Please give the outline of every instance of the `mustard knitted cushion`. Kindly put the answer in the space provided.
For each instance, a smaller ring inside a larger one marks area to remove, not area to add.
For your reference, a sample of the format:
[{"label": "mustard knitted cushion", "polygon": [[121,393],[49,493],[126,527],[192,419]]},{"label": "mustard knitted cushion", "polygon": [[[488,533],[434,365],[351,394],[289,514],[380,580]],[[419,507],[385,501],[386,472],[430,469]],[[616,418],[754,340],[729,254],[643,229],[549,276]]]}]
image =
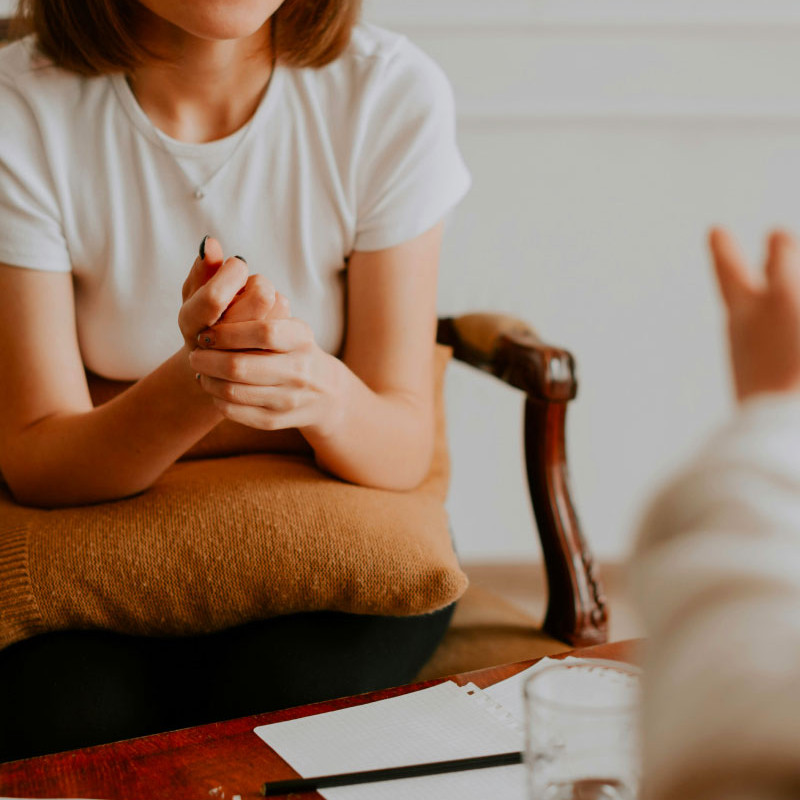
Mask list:
[{"label": "mustard knitted cushion", "polygon": [[0,647],[47,630],[102,628],[131,634],[176,635],[208,632],[280,614],[325,609],[367,614],[410,615],[431,612],[456,600],[467,587],[451,544],[443,502],[447,483],[447,456],[439,375],[437,414],[439,418],[434,460],[429,476],[415,491],[395,492],[355,486],[327,476],[306,456],[263,454],[175,463],[149,490],[133,498],[90,506],[55,510],[33,509],[16,505],[6,489],[0,487]]}]

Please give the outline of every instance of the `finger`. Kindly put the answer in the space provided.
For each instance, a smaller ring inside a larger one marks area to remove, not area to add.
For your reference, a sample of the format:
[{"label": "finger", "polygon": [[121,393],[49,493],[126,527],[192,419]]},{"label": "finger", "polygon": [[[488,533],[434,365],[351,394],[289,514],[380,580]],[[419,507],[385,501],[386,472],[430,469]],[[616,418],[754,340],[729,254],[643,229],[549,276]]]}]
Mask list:
[{"label": "finger", "polygon": [[302,370],[298,366],[298,359],[292,355],[260,352],[233,352],[229,350],[198,349],[190,353],[190,363],[193,370],[201,375],[222,380],[257,386],[299,386],[307,382]]},{"label": "finger", "polygon": [[213,397],[225,402],[240,405],[253,406],[283,413],[294,410],[298,405],[299,399],[297,390],[289,389],[282,386],[259,386],[223,380],[201,375],[200,382],[204,390]]},{"label": "finger", "polygon": [[269,315],[269,318],[274,320],[279,319],[287,319],[291,317],[290,304],[288,298],[279,292],[276,292],[275,303]]},{"label": "finger", "polygon": [[788,288],[796,291],[800,285],[800,248],[796,240],[790,233],[778,230],[773,232],[769,237],[767,262],[765,268],[765,273],[768,285],[773,290],[784,290]]},{"label": "finger", "polygon": [[277,293],[271,281],[263,275],[256,274],[250,276],[244,289],[233,301],[225,312],[224,319],[229,322],[263,319],[267,318],[275,305],[277,297]]},{"label": "finger", "polygon": [[745,260],[735,240],[731,234],[722,228],[716,228],[711,230],[709,237],[709,244],[718,284],[724,303],[730,310],[751,296],[757,289],[750,274]]},{"label": "finger", "polygon": [[212,399],[214,404],[227,419],[245,426],[270,431],[300,427],[304,422],[305,415],[296,411],[284,412],[277,412],[260,407],[233,403],[214,397]]},{"label": "finger", "polygon": [[220,243],[209,235],[201,241],[200,250],[182,287],[182,295],[184,303],[190,297],[217,272],[223,261],[223,253]]},{"label": "finger", "polygon": [[229,322],[224,318],[221,322],[201,332],[198,336],[198,343],[200,347],[224,350],[264,350],[276,353],[287,353],[309,345],[312,340],[311,331],[304,322],[294,319],[264,319],[241,322]]},{"label": "finger", "polygon": [[212,325],[218,321],[234,297],[245,286],[248,271],[245,263],[234,257],[226,260],[206,283],[198,288],[184,303],[179,314],[179,323],[185,334],[190,331],[194,337],[199,331]]}]

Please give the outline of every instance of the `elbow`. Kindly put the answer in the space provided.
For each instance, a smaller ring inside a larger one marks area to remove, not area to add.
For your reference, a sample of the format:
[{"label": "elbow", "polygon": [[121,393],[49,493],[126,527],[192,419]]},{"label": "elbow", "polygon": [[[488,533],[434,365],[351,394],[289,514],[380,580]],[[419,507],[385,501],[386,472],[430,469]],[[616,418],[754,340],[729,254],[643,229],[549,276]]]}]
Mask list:
[{"label": "elbow", "polygon": [[48,508],[52,506],[47,502],[47,497],[41,493],[36,481],[30,479],[23,465],[16,463],[9,463],[6,459],[2,465],[1,479],[12,499],[17,505],[41,508]]},{"label": "elbow", "polygon": [[81,506],[124,499],[140,493],[148,488],[150,484],[143,486],[119,485],[113,481],[105,481],[99,485],[79,475],[45,475],[40,472],[4,469],[3,477],[13,500],[17,505],[47,510]]},{"label": "elbow", "polygon": [[12,498],[17,505],[48,510],[67,504],[58,502],[56,497],[35,482],[22,479],[17,476],[12,477],[4,476],[5,481]]},{"label": "elbow", "polygon": [[374,487],[400,492],[416,490],[430,473],[433,453],[432,447],[427,447],[423,453],[411,455],[384,476],[385,484]]},{"label": "elbow", "polygon": [[17,505],[48,510],[72,504],[63,500],[63,488],[57,481],[49,480],[44,480],[32,470],[26,470],[22,465],[14,465],[10,468],[4,465],[3,477],[13,500]]},{"label": "elbow", "polygon": [[383,454],[378,458],[368,462],[357,460],[352,461],[327,457],[317,453],[315,461],[318,467],[344,481],[369,488],[400,492],[411,491],[419,487],[429,475],[433,459],[433,443],[427,443],[415,449],[399,448],[392,454]]}]

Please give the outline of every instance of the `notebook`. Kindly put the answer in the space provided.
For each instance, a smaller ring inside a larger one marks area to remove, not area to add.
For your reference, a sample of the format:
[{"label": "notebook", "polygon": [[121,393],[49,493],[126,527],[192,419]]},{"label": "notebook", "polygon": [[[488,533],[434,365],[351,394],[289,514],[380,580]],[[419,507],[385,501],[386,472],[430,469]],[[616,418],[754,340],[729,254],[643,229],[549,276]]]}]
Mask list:
[{"label": "notebook", "polygon": [[[253,731],[303,777],[367,770],[522,750],[524,746],[522,685],[531,674],[557,662],[551,659],[543,659],[531,668],[484,691],[471,684],[462,687],[451,681],[396,697],[317,715],[261,726]],[[463,800],[483,800],[493,796],[511,800],[526,800],[525,770],[521,764],[469,771],[317,790],[328,800],[439,800],[453,796]]]}]

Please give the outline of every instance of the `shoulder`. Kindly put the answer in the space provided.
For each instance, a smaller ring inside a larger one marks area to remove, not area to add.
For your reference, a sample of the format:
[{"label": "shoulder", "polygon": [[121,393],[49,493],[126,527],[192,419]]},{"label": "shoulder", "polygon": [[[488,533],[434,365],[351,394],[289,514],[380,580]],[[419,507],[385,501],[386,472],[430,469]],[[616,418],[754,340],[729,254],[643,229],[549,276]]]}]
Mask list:
[{"label": "shoulder", "polygon": [[349,46],[343,55],[344,60],[349,59],[360,68],[361,73],[374,79],[378,89],[389,96],[410,95],[431,99],[451,94],[450,84],[443,70],[434,59],[406,37],[370,24],[356,26]]},{"label": "shoulder", "polygon": [[68,125],[86,117],[77,106],[88,79],[61,69],[37,52],[33,37],[27,37],[0,49],[0,129],[7,154],[16,151],[27,152],[35,142],[59,134],[65,134]]},{"label": "shoulder", "polygon": [[451,103],[452,91],[447,77],[435,60],[404,36],[368,23],[360,23],[354,28],[350,42],[342,54],[331,63],[313,72],[313,80],[321,89],[335,89],[337,96],[348,98],[350,111],[367,110],[375,104],[420,104],[426,107],[440,102]]},{"label": "shoulder", "polygon": [[[36,117],[43,124],[57,116],[74,114],[76,104],[85,97],[88,89],[103,83],[103,78],[88,78],[59,68],[37,51],[33,37],[29,36],[0,49],[0,106],[4,110],[25,109]],[[5,113],[1,116],[6,118],[10,115]]]},{"label": "shoulder", "polygon": [[0,85],[7,85],[15,83],[20,78],[30,73],[36,66],[32,37],[26,37],[0,48]]},{"label": "shoulder", "polygon": [[0,48],[0,108],[4,109],[0,117],[0,127],[5,147],[13,147],[16,139],[21,138],[23,142],[31,136],[31,127],[36,126],[34,109],[37,104],[37,95],[47,94],[41,91],[42,77],[42,69],[49,71],[48,65],[42,65],[37,58],[31,37]]},{"label": "shoulder", "polygon": [[79,83],[82,79],[57,67],[48,59],[38,53],[32,36],[29,36],[0,48],[0,86],[6,95],[12,91],[22,94],[46,93],[61,90],[67,85]]}]

